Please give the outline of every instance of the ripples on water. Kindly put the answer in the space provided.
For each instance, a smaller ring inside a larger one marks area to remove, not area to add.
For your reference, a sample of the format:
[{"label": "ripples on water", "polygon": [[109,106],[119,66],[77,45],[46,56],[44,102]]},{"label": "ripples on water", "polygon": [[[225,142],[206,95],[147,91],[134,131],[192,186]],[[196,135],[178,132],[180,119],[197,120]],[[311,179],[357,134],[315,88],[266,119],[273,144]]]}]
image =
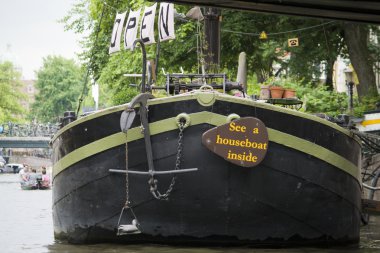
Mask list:
[{"label": "ripples on water", "polygon": [[355,253],[369,253],[380,252],[380,217],[375,217],[368,226],[363,227],[361,234],[361,242],[359,247],[350,247],[329,249],[313,248],[262,249],[246,248],[207,248],[175,247],[151,245],[130,245],[108,244],[84,245],[71,245],[54,241],[51,211],[51,205],[52,201],[51,190],[41,191],[37,190],[33,191],[21,191],[18,181],[18,175],[10,174],[0,174],[0,253],[75,253],[92,253],[96,252],[109,253],[195,253],[219,253],[224,252],[249,253],[253,252],[258,253],[273,253],[271,252],[300,253],[308,252],[317,253],[342,253],[346,252]]}]

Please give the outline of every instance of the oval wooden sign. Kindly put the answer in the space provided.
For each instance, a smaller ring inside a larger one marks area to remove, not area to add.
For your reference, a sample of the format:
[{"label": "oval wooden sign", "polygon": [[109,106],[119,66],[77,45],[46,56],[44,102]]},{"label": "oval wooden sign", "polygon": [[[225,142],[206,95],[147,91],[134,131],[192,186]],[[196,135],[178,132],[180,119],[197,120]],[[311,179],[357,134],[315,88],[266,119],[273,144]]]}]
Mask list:
[{"label": "oval wooden sign", "polygon": [[202,144],[206,146],[209,150],[222,157],[226,160],[234,164],[244,167],[253,167],[259,164],[265,157],[268,147],[268,132],[263,122],[257,118],[251,117],[244,117],[223,125],[210,129],[202,135]]}]

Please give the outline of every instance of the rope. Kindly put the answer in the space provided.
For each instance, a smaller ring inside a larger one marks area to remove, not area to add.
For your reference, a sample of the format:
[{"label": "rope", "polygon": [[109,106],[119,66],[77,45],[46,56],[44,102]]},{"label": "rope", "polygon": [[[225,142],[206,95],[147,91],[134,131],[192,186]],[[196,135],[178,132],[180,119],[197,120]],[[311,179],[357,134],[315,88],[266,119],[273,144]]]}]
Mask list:
[{"label": "rope", "polygon": [[[308,27],[306,27],[298,29],[281,32],[271,33],[267,33],[268,36],[278,35],[290,33],[307,30],[312,29],[330,24],[337,22],[335,21],[331,21],[329,22],[323,23],[321,24]],[[262,33],[251,33],[235,31],[226,29],[222,29],[221,31],[223,32],[239,34],[243,35],[258,36]]]}]

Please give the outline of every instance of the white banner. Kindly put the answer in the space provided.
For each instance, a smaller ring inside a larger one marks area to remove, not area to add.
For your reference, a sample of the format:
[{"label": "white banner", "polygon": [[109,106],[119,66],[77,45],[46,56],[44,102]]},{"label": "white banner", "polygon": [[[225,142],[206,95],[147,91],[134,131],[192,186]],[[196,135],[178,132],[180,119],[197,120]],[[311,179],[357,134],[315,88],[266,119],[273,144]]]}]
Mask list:
[{"label": "white banner", "polygon": [[111,38],[111,42],[110,46],[109,51],[110,54],[115,52],[120,51],[120,43],[121,35],[123,28],[125,17],[127,12],[123,12],[125,13],[117,14],[116,16],[114,24]]},{"label": "white banner", "polygon": [[158,23],[159,35],[160,41],[165,41],[171,39],[175,39],[174,26],[174,5],[172,4],[166,3],[162,3],[160,4],[159,15]]},{"label": "white banner", "polygon": [[127,22],[125,27],[124,34],[124,45],[125,49],[131,49],[135,40],[136,40],[140,15],[141,9],[140,9],[136,11],[130,11]]},{"label": "white banner", "polygon": [[150,44],[155,43],[154,34],[154,21],[157,3],[156,2],[153,6],[149,7],[145,7],[144,12],[142,17],[142,21],[140,27],[140,37],[144,43],[145,44]]}]

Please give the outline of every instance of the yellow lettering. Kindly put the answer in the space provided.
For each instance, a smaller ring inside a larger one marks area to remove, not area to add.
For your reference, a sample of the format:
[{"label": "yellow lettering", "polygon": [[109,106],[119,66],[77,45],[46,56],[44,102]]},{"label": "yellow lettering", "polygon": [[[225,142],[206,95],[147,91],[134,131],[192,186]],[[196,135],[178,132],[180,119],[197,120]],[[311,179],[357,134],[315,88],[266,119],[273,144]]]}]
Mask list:
[{"label": "yellow lettering", "polygon": [[[227,155],[226,153],[227,159],[234,160],[251,162],[256,163],[258,159],[256,155],[255,157],[251,151],[254,151],[258,149],[261,150],[265,150],[269,147],[267,143],[256,142],[254,141],[252,142],[247,138],[243,140],[239,140],[226,138],[221,137],[219,133],[216,136],[216,144],[228,146],[233,146],[238,147],[249,148],[249,153],[244,152],[240,154],[236,153],[232,153],[234,152],[230,150],[229,149]],[[232,124],[230,129],[233,129],[233,131],[243,131],[243,130],[242,126],[237,126],[236,124]]]},{"label": "yellow lettering", "polygon": [[258,128],[254,128],[252,132],[254,134],[259,134],[259,129]]},{"label": "yellow lettering", "polygon": [[216,143],[219,144],[221,144],[223,140],[218,133]]},{"label": "yellow lettering", "polygon": [[249,152],[249,154],[246,154],[246,152],[243,152],[243,154],[240,154],[232,153],[230,149],[227,154],[227,159],[242,161],[254,162],[255,164],[257,161],[257,156],[255,156],[251,153],[253,152]]},{"label": "yellow lettering", "polygon": [[235,131],[235,123],[233,120],[230,124],[229,132],[230,131]]},{"label": "yellow lettering", "polygon": [[246,160],[247,161],[251,161],[252,157],[252,153],[250,151],[248,156],[247,154],[245,161]]},{"label": "yellow lettering", "polygon": [[230,126],[229,131],[244,132],[246,132],[246,126],[235,125],[235,122],[232,121],[229,126]]}]

